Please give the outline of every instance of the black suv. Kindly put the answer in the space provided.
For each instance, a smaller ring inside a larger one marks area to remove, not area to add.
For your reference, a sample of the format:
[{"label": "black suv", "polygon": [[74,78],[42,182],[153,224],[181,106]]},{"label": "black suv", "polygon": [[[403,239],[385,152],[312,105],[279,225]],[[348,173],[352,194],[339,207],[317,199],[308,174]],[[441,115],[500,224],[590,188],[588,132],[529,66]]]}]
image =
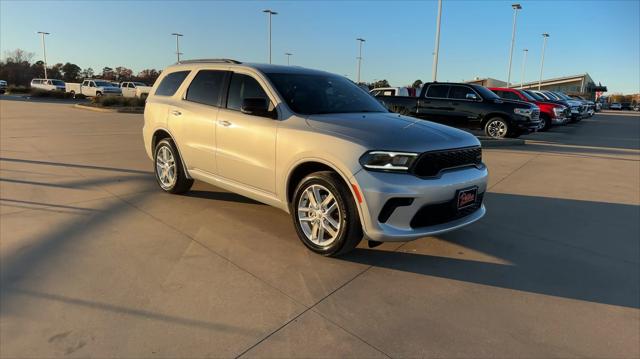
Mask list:
[{"label": "black suv", "polygon": [[388,96],[375,96],[392,111],[405,115],[462,128],[482,128],[486,135],[494,138],[517,137],[523,134],[536,131],[540,123],[540,110],[535,104],[519,101],[501,99],[494,93],[481,85],[457,83],[425,83],[418,97]]}]

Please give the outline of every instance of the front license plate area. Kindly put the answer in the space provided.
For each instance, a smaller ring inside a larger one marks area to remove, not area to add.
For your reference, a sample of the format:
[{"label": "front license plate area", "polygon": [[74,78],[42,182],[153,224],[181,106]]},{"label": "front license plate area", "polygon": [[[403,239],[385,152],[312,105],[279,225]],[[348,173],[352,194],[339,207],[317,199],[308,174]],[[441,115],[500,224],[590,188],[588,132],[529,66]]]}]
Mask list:
[{"label": "front license plate area", "polygon": [[457,210],[461,210],[475,205],[478,197],[478,188],[474,186],[474,187],[458,190],[456,196],[456,206]]}]

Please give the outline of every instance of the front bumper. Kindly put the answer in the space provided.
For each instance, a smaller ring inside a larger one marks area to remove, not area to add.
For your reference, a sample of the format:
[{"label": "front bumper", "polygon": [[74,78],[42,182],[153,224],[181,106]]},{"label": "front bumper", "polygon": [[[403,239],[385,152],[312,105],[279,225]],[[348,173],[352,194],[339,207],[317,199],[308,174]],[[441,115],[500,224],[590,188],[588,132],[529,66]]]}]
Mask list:
[{"label": "front bumper", "polygon": [[[365,236],[369,239],[377,241],[408,241],[457,229],[472,223],[483,217],[486,211],[484,204],[478,203],[478,209],[467,215],[434,225],[414,228],[411,224],[418,211],[426,206],[441,204],[453,200],[458,190],[476,186],[478,195],[484,194],[487,188],[488,170],[484,164],[477,167],[473,166],[445,171],[437,178],[423,179],[410,174],[401,174],[361,170],[351,179],[360,188],[363,198],[360,209]],[[380,215],[386,203],[393,198],[413,198],[412,204],[396,207],[386,219],[380,221]]]},{"label": "front bumper", "polygon": [[551,119],[552,125],[563,125],[569,122],[570,118],[568,117],[555,117]]}]

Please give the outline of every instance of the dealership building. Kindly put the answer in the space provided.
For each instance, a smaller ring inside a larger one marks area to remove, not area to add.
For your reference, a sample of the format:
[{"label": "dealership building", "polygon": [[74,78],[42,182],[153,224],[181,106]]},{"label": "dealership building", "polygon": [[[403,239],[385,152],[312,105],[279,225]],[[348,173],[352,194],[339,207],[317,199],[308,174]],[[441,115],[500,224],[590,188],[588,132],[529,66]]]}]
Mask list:
[{"label": "dealership building", "polygon": [[[593,100],[603,92],[607,91],[607,87],[595,83],[588,73],[577,75],[546,79],[540,82],[536,81],[524,83],[525,84],[515,83],[510,84],[512,88],[532,89],[537,90],[539,85],[541,90],[558,91],[571,95],[578,95]],[[477,78],[465,82],[477,84],[487,87],[507,87],[507,83],[503,81],[491,78]]]}]

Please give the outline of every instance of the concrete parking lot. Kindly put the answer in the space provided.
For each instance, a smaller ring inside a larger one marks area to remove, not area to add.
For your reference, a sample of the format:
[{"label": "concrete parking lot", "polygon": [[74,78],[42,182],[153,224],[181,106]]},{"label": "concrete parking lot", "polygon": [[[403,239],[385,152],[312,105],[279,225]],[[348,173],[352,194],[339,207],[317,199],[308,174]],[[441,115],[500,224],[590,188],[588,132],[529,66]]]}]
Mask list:
[{"label": "concrete parking lot", "polygon": [[186,196],[170,196],[157,189],[141,140],[142,115],[97,113],[63,104],[0,100],[0,357],[445,357],[472,357],[533,358],[548,357],[639,358],[640,352],[640,118],[637,113],[602,113],[579,123],[528,136],[526,145],[485,150],[484,157],[491,174],[487,217],[470,227],[444,235],[369,249],[364,243],[350,255],[336,260],[312,254],[298,241],[288,214],[199,182]]}]

